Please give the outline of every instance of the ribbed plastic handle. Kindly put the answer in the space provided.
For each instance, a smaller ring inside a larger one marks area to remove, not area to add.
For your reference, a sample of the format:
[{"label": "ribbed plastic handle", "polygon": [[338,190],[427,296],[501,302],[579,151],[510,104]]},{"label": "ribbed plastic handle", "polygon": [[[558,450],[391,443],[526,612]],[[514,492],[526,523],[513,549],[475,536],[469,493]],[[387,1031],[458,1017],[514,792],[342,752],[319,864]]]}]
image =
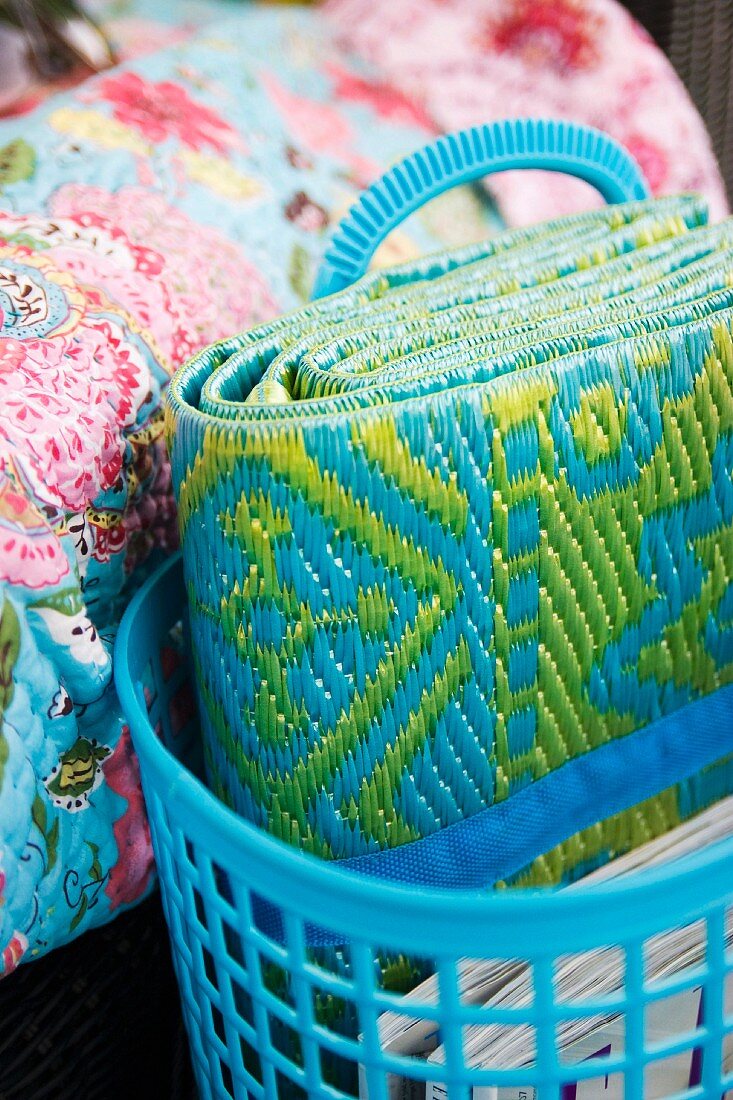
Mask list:
[{"label": "ribbed plastic handle", "polygon": [[649,188],[637,163],[621,145],[597,129],[559,120],[519,119],[494,122],[445,135],[399,162],[362,194],[336,229],[316,278],[312,297],[320,298],[345,288],[364,274],[378,245],[400,223],[422,205],[451,188],[497,172],[514,169],[539,169],[562,172],[583,179],[595,187],[609,204],[649,197]]}]

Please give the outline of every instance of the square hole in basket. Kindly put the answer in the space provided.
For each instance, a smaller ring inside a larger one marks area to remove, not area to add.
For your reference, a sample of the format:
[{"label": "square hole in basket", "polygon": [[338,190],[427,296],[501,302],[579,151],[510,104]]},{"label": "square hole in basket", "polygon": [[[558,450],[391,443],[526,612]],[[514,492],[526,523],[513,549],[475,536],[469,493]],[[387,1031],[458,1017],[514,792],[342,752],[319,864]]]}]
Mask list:
[{"label": "square hole in basket", "polygon": [[[705,920],[699,920],[666,931],[651,937],[645,941],[643,950],[645,982],[651,987],[666,981],[670,975],[690,974],[704,963],[707,945],[707,928]],[[679,965],[679,959],[684,959],[684,966]]]},{"label": "square hole in basket", "polygon": [[699,1095],[701,1062],[699,1058],[691,1061],[690,1053],[673,1055],[650,1063],[644,1068],[644,1081],[643,1092],[644,1100],[665,1100],[672,1095],[678,1099],[689,1095]]},{"label": "square hole in basket", "polygon": [[227,957],[235,963],[236,963],[238,968],[245,972],[247,971],[246,959],[244,947],[241,935],[224,920],[222,920],[221,925],[222,935]]},{"label": "square hole in basket", "polygon": [[259,1052],[252,1046],[246,1038],[240,1036],[240,1047],[243,1066],[248,1074],[259,1084],[263,1084],[262,1066]]},{"label": "square hole in basket", "polygon": [[250,902],[253,926],[256,930],[276,947],[282,949],[285,942],[285,929],[284,914],[282,908],[264,898],[255,892],[250,892]]},{"label": "square hole in basket", "polygon": [[193,886],[192,891],[194,902],[194,906],[196,917],[200,925],[204,928],[208,927],[204,903],[200,892]]},{"label": "square hole in basket", "polygon": [[223,1088],[230,1097],[234,1097],[234,1087],[232,1074],[229,1066],[225,1063],[220,1061],[221,1081]]},{"label": "square hole in basket", "polygon": [[618,998],[623,991],[626,974],[626,965],[625,954],[622,948],[615,946],[609,946],[592,951],[562,956],[555,961],[553,980],[555,1001],[560,1005],[566,1006],[579,1005],[604,998]]},{"label": "square hole in basket", "polygon": [[260,954],[259,959],[261,984],[263,988],[284,1004],[292,1008],[295,1008],[295,1000],[291,986],[290,975],[283,965]]},{"label": "square hole in basket", "polygon": [[332,1051],[320,1047],[320,1068],[323,1082],[327,1085],[350,1097],[359,1097],[360,1093],[359,1084],[359,1067],[357,1063]]},{"label": "square hole in basket", "polygon": [[360,1028],[360,1022],[356,1003],[339,991],[312,984],[310,988],[313,1018],[316,1024],[328,1031],[336,1035],[348,1038],[354,1038],[358,1035]]},{"label": "square hole in basket", "polygon": [[184,848],[188,863],[192,866],[196,866],[196,857],[192,841],[188,837],[184,837]]},{"label": "square hole in basket", "polygon": [[208,1001],[210,1012],[213,1031],[222,1043],[226,1045],[226,1034],[223,1016],[219,1009],[212,1003]]},{"label": "square hole in basket", "polygon": [[241,1020],[253,1028],[256,1026],[253,1009],[253,1002],[250,993],[234,980],[232,980],[231,985],[233,1002],[237,1013]]},{"label": "square hole in basket", "polygon": [[[650,1049],[666,1042],[671,1042],[688,1033],[695,1033],[701,1028],[704,1014],[704,999],[700,986],[670,994],[670,996],[651,1001],[646,1005],[644,1013],[645,1023],[645,1045]],[[694,1049],[695,1039],[690,1037],[690,1050]]]},{"label": "square hole in basket", "polygon": [[457,969],[459,996],[462,1004],[466,1006],[478,1006],[491,1003],[507,991],[516,991],[521,997],[521,1002],[531,1006],[533,995],[532,974],[530,966],[525,961],[514,959],[463,959],[459,961]]},{"label": "square hole in basket", "polygon": [[233,897],[230,880],[229,876],[225,870],[212,860],[211,865],[212,876],[215,889],[219,896],[231,906],[233,903]]},{"label": "square hole in basket", "polygon": [[388,993],[403,995],[416,991],[420,985],[436,973],[436,967],[433,960],[418,957],[385,949],[376,949],[374,955],[375,972],[378,987]]},{"label": "square hole in basket", "polygon": [[204,966],[204,971],[209,982],[216,988],[218,983],[216,969],[213,957],[208,949],[203,944],[201,948]]},{"label": "square hole in basket", "polygon": [[[487,1024],[472,1024],[463,1030],[463,1055],[466,1066],[482,1066],[489,1065],[493,1068],[511,1068],[534,1062],[536,1055],[536,1034],[534,1026],[526,1023],[510,1024],[498,1023],[487,1014]],[[440,1060],[440,1050],[435,1057]]]},{"label": "square hole in basket", "polygon": [[[624,1076],[617,1073],[608,1075],[589,1078],[567,1084],[563,1087],[561,1094],[561,1100],[623,1100],[626,1094]],[[647,1100],[646,1093],[643,1100]],[[528,1092],[529,1097],[533,1094]]]},{"label": "square hole in basket", "polygon": [[[584,1065],[588,1062],[597,1059],[621,1056],[625,1048],[626,1025],[624,1016],[618,1013],[613,1016],[593,1017],[585,1017],[564,1020],[557,1025],[555,1038],[558,1060],[562,1066]],[[598,1095],[606,1096],[605,1092]],[[589,1096],[595,1094],[585,1093]]]},{"label": "square hole in basket", "polygon": [[276,1073],[276,1081],[277,1097],[290,1100],[308,1100],[308,1095],[304,1088],[283,1073],[278,1070]]},{"label": "square hole in basket", "polygon": [[301,1040],[297,1031],[291,1026],[272,1014],[269,1014],[269,1029],[272,1046],[290,1062],[297,1067],[302,1067],[303,1061]]}]

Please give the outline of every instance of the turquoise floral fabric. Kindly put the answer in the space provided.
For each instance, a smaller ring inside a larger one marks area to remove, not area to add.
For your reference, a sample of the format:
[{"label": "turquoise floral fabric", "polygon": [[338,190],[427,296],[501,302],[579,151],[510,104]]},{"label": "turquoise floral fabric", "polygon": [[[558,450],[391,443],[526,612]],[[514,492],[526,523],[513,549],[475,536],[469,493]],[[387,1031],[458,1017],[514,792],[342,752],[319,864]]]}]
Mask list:
[{"label": "turquoise floral fabric", "polygon": [[[166,49],[127,64],[0,127],[0,974],[106,920],[150,890],[154,875],[137,765],[111,681],[111,651],[116,627],[130,592],[157,556],[176,545],[169,467],[161,435],[161,395],[174,369],[201,346],[295,306],[307,297],[328,231],[368,180],[429,137],[431,123],[410,102],[336,48],[316,12],[248,9]],[[383,259],[393,262],[436,247],[485,235],[497,222],[487,199],[457,192],[389,239]]]}]

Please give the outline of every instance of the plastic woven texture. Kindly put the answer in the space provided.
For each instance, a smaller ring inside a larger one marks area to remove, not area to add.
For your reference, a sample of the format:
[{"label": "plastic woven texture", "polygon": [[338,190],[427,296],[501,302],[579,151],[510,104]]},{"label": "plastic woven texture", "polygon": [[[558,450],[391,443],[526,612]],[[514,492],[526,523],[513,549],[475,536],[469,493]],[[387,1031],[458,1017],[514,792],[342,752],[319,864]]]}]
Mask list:
[{"label": "plastic woven texture", "polygon": [[[415,841],[497,804],[576,757],[630,733],[729,682],[733,655],[732,519],[733,315],[731,224],[705,227],[705,210],[693,196],[621,205],[526,230],[365,278],[350,289],[201,353],[176,377],[169,392],[168,431],[178,501],[208,772],[214,790],[249,820],[316,854],[340,860]],[[530,882],[571,873],[581,854],[570,846],[558,868],[541,861],[528,872]],[[674,824],[678,808],[661,795],[634,812]],[[615,850],[614,836],[600,832],[596,851]]]}]

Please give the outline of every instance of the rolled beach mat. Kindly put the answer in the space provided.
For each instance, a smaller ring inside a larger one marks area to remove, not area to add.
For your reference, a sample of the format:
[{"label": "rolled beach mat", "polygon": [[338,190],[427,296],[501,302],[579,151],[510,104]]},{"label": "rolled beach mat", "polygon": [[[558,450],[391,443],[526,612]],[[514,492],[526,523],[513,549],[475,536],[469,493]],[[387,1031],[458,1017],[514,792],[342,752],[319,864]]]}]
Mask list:
[{"label": "rolled beach mat", "polygon": [[[479,153],[458,134],[449,149],[474,149],[451,174],[423,151],[413,162],[435,168],[431,185],[398,188],[401,166],[364,197],[328,256],[318,289],[331,292],[297,311],[203,350],[175,376],[168,393],[167,428],[177,500],[208,779],[214,791],[243,816],[295,846],[369,874],[442,886],[478,887],[504,881],[558,881],[662,831],[732,788],[733,562],[733,223],[709,226],[703,201],[691,195],[657,199],[639,197],[396,267],[362,274],[376,240],[430,192],[505,165],[494,148]],[[537,124],[565,171],[577,168],[548,124]],[[613,146],[614,165],[627,171],[626,194],[645,194],[639,179]]]}]

